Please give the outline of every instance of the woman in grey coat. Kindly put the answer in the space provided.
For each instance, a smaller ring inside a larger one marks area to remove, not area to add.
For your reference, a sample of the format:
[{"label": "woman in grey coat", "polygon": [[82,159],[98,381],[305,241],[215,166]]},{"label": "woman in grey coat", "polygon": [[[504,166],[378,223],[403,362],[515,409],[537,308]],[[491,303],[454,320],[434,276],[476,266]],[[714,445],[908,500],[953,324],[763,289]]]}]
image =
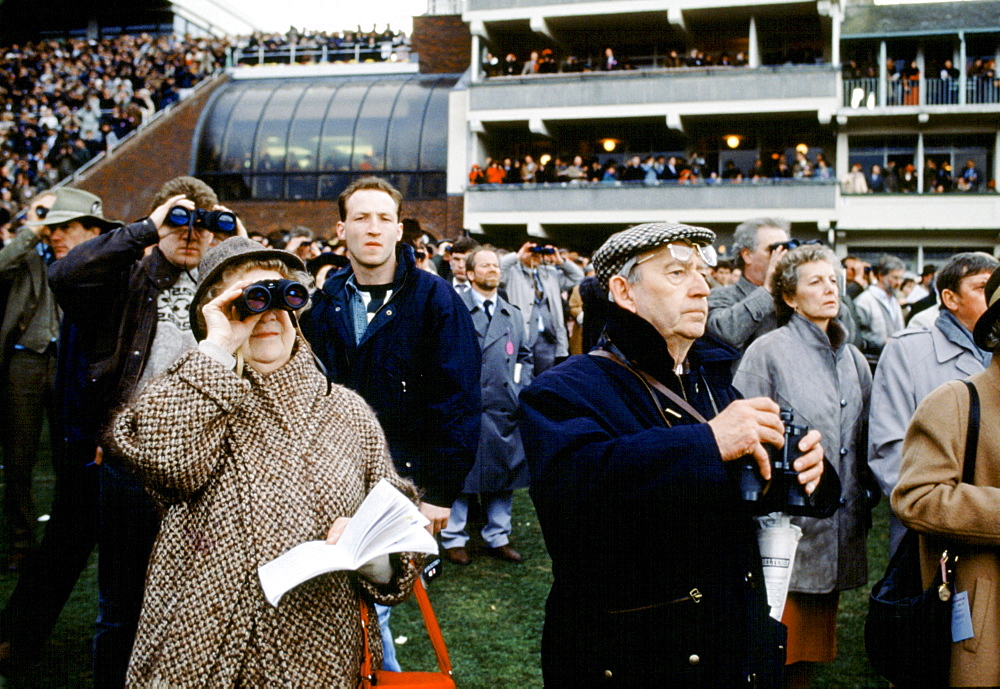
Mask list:
[{"label": "woman in grey coat", "polygon": [[795,423],[821,431],[824,455],[838,472],[842,485],[841,508],[829,519],[797,517],[792,520],[804,531],[795,558],[788,599],[782,620],[789,628],[786,673],[789,686],[810,686],[815,662],[831,662],[836,656],[836,616],[840,591],[864,585],[867,579],[866,542],[869,506],[857,476],[865,459],[867,406],[871,388],[871,373],[861,352],[846,342],[846,331],[836,319],[839,308],[839,264],[833,252],[823,246],[805,245],[789,252],[777,265],[771,286],[780,327],[752,343],[741,361],[733,383],[745,397],[766,396],[795,412]]}]

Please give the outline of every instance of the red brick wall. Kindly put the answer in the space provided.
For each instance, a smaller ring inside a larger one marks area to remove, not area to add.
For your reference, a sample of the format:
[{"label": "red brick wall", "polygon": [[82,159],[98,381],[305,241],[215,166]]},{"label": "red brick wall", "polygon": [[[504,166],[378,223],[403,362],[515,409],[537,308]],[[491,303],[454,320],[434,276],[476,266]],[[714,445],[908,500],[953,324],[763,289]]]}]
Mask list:
[{"label": "red brick wall", "polygon": [[190,174],[192,167],[191,147],[193,135],[200,115],[211,93],[227,80],[223,78],[204,87],[196,94],[175,107],[173,112],[153,124],[135,138],[124,143],[109,157],[97,164],[75,186],[100,196],[103,200],[105,217],[129,221],[141,218],[149,212],[152,200],[161,185],[174,177]]},{"label": "red brick wall", "polygon": [[438,15],[434,16],[417,16],[413,18],[413,33],[411,39],[412,50],[419,55],[420,73],[462,73],[469,67],[471,56],[471,36],[468,25],[463,22],[460,15]]}]

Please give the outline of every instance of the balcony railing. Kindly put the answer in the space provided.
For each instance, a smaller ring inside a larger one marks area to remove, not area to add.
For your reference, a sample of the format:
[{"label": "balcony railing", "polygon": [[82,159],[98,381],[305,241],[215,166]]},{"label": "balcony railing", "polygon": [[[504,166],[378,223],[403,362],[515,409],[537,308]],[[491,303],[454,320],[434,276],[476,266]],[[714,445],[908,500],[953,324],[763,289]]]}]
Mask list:
[{"label": "balcony railing", "polygon": [[[887,81],[885,103],[886,107],[929,105],[960,105],[961,80],[932,78],[923,80],[923,93],[920,80],[899,79]],[[873,109],[880,106],[880,80],[876,78],[844,79],[844,107]],[[965,105],[996,104],[1000,103],[1000,78],[985,76],[972,76],[965,80]]]},{"label": "balcony railing", "polygon": [[229,65],[300,64],[338,62],[405,62],[409,60],[410,45],[403,43],[384,41],[373,45],[366,43],[357,43],[348,46],[332,47],[325,45],[307,48],[291,45],[268,49],[263,46],[248,48],[231,48]]}]

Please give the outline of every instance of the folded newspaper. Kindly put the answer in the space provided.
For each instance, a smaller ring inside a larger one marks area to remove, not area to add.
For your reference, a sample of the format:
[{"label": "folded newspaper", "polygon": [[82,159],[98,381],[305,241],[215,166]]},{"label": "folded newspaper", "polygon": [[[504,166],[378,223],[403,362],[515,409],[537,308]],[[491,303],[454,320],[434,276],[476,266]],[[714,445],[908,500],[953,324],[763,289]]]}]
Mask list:
[{"label": "folded newspaper", "polygon": [[258,568],[258,575],[267,601],[276,607],[284,594],[304,581],[331,571],[355,571],[378,556],[401,552],[438,553],[438,545],[433,536],[424,528],[429,522],[414,503],[383,478],[376,485],[363,502],[347,526],[337,544],[331,545],[322,540],[303,543]]},{"label": "folded newspaper", "polygon": [[782,618],[799,540],[802,536],[802,529],[791,522],[791,517],[783,513],[772,513],[757,518],[760,528],[758,532],[758,541],[762,559],[763,571],[768,602],[771,609],[771,616],[779,622]]}]

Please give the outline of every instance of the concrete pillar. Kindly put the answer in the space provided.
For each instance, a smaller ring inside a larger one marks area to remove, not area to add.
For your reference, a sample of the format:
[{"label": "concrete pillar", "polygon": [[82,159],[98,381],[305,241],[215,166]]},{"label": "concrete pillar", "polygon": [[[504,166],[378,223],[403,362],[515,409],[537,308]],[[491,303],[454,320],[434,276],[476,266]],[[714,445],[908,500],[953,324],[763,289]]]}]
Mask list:
[{"label": "concrete pillar", "polygon": [[885,40],[880,41],[879,60],[878,100],[878,107],[885,107],[887,104],[887,92],[889,83],[887,76],[887,45]]},{"label": "concrete pillar", "polygon": [[917,175],[917,193],[923,193],[924,185],[924,145],[923,132],[918,133],[917,145],[915,153],[914,164]]},{"label": "concrete pillar", "polygon": [[995,180],[1000,180],[1000,130],[998,130],[996,135],[993,160],[994,158],[994,166],[992,178]]},{"label": "concrete pillar", "polygon": [[835,164],[835,173],[838,179],[849,173],[849,138],[846,132],[840,131],[837,134],[837,146]]},{"label": "concrete pillar", "polygon": [[834,2],[832,7],[831,16],[832,29],[831,32],[831,61],[833,65],[839,67],[841,64],[841,54],[840,49],[842,14],[839,2]]},{"label": "concrete pillar", "polygon": [[964,106],[967,102],[967,53],[966,38],[964,32],[959,32],[959,42],[957,60],[957,66],[959,70],[959,82],[958,103]]},{"label": "concrete pillar", "polygon": [[478,34],[472,32],[471,39],[471,51],[472,55],[471,62],[471,80],[474,84],[482,80],[481,70],[482,55],[480,55],[481,49],[480,38]]},{"label": "concrete pillar", "polygon": [[748,41],[748,66],[751,68],[756,68],[760,66],[761,62],[755,18],[752,15],[749,22]]},{"label": "concrete pillar", "polygon": [[919,71],[919,79],[918,83],[919,93],[919,100],[918,105],[924,105],[927,101],[926,76],[926,67],[924,51],[922,46],[917,50],[916,60]]}]

